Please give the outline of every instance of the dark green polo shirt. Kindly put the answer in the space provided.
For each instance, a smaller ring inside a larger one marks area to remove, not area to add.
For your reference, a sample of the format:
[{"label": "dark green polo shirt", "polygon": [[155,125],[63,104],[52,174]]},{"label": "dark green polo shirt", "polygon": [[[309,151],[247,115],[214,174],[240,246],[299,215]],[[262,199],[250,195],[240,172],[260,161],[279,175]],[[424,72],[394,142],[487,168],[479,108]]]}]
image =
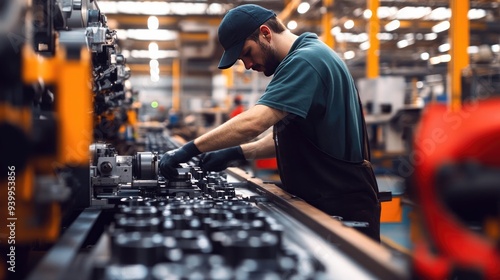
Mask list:
[{"label": "dark green polo shirt", "polygon": [[363,159],[361,150],[363,137],[362,128],[361,112],[354,82],[345,64],[336,53],[319,39],[315,33],[303,33],[294,43],[288,54],[279,65],[270,83],[257,103],[290,113],[291,117],[285,121],[295,121],[307,138],[322,151],[335,158],[347,161],[358,162]]}]

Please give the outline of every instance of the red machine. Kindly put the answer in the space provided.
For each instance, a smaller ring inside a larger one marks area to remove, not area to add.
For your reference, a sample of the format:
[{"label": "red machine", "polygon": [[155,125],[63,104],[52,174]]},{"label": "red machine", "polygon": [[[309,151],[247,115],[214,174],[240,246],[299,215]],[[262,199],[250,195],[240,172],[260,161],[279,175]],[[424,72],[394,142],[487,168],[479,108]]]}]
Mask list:
[{"label": "red machine", "polygon": [[423,115],[415,141],[414,151],[409,157],[415,169],[413,181],[421,215],[423,238],[416,242],[414,250],[414,271],[418,279],[500,279],[500,98],[492,98],[463,105],[459,112],[452,112],[444,105],[430,105]]}]

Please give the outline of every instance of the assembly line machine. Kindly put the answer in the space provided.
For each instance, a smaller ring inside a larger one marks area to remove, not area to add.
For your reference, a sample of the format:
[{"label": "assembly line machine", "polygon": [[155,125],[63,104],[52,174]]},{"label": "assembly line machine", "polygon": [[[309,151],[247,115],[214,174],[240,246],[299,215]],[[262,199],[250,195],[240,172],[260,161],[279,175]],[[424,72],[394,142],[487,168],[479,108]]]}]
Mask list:
[{"label": "assembly line machine", "polygon": [[275,185],[251,176],[247,171],[237,168],[229,168],[222,172],[203,172],[197,165],[197,158],[180,165],[177,178],[167,181],[158,173],[158,163],[164,151],[176,148],[175,142],[163,133],[157,132],[148,135],[147,147],[152,149],[148,152],[139,152],[132,156],[120,156],[110,144],[96,143],[91,145],[90,183],[91,187],[90,206],[83,209],[64,231],[62,235],[26,279],[79,279],[84,280],[155,279],[409,279],[408,260],[403,256],[376,243],[353,229],[355,222],[341,221],[318,210],[298,198],[288,194]]},{"label": "assembly line machine", "polygon": [[[134,90],[126,82],[131,73],[117,43],[116,31],[110,29],[95,0],[7,0],[0,3],[0,130],[2,136],[0,186],[0,273],[0,279],[61,280],[253,279],[499,279],[500,270],[498,203],[500,116],[497,112],[500,104],[497,94],[470,91],[482,98],[465,103],[461,110],[451,113],[445,105],[428,106],[419,126],[409,160],[412,164],[408,182],[415,199],[420,232],[411,256],[376,243],[354,229],[366,225],[359,221],[347,221],[327,215],[298,198],[285,192],[274,182],[267,182],[239,168],[207,173],[200,169],[198,157],[179,166],[177,178],[168,181],[158,173],[158,163],[164,153],[180,146],[163,126],[139,126],[134,105]],[[470,84],[483,86],[487,84],[473,76]],[[486,80],[498,80],[497,68]]]}]

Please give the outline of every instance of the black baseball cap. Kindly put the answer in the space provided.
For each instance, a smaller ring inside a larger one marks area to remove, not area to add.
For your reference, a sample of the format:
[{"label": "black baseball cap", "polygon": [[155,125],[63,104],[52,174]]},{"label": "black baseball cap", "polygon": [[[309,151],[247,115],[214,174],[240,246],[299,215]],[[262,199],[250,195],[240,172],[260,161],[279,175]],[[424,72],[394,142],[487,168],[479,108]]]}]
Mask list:
[{"label": "black baseball cap", "polygon": [[261,25],[272,17],[277,15],[273,11],[254,4],[245,4],[232,9],[224,16],[218,29],[218,35],[219,41],[225,50],[217,68],[224,69],[231,67],[237,60],[241,52],[246,39]]}]

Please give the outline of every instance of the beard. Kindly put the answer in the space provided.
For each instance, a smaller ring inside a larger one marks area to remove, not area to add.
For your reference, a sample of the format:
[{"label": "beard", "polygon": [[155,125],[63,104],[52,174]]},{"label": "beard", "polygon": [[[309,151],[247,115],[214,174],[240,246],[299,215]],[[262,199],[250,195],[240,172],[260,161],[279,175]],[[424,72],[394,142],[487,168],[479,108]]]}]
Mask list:
[{"label": "beard", "polygon": [[262,65],[264,69],[263,71],[264,75],[268,77],[274,74],[276,70],[276,69],[280,63],[276,50],[267,45],[264,44],[259,41],[259,43],[264,59],[264,65]]}]

